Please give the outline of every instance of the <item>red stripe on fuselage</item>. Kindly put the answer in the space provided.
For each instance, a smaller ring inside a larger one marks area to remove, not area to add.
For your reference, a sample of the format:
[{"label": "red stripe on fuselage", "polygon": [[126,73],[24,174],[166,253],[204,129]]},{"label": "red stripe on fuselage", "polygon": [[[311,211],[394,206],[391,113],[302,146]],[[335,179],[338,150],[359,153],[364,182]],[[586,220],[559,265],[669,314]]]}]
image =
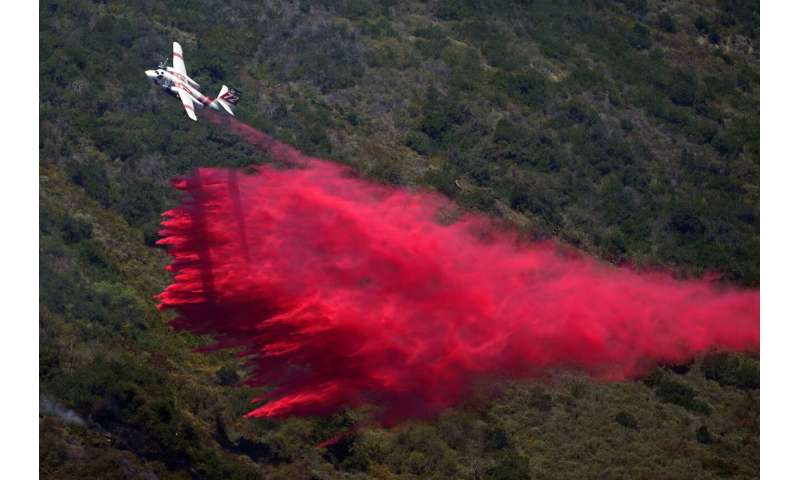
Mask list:
[{"label": "red stripe on fuselage", "polygon": [[176,52],[173,53],[174,57],[177,57],[183,59],[182,54],[178,53],[174,53]]},{"label": "red stripe on fuselage", "polygon": [[[175,85],[188,93],[194,98],[195,98],[194,94],[192,92],[184,83],[180,82],[175,82]],[[210,98],[205,96],[201,94],[200,99],[205,105],[209,105],[213,102]]]}]

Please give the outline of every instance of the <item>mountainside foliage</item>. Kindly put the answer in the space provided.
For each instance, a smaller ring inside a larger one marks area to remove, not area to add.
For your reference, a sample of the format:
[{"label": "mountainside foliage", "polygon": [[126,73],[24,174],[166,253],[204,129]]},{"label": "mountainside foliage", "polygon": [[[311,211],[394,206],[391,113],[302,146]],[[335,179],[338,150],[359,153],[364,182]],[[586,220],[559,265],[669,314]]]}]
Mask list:
[{"label": "mountainside foliage", "polygon": [[412,423],[389,430],[368,426],[324,449],[314,446],[356,425],[360,412],[344,412],[334,417],[272,421],[242,419],[255,392],[237,384],[244,373],[235,354],[200,355],[191,351],[206,341],[167,328],[168,315],[156,311],[152,297],[168,283],[166,252],[155,247],[160,214],[178,202],[168,180],[200,166],[244,166],[271,160],[221,128],[187,119],[178,102],[148,83],[142,72],[170,54],[173,39],[182,43],[189,73],[212,96],[223,82],[244,92],[237,116],[308,153],[349,164],[362,175],[380,182],[439,190],[463,207],[505,219],[533,239],[554,238],[610,262],[673,270],[679,275],[718,274],[728,281],[753,287],[759,284],[759,9],[758,1],[551,0],[402,2],[389,0],[131,2],[40,1],[40,391],[47,407],[40,417],[40,472],[43,478],[565,478],[752,478],[759,475],[759,359],[719,352],[685,366],[662,366],[640,381],[598,384],[575,372],[562,372],[543,382],[517,383],[429,424]]}]

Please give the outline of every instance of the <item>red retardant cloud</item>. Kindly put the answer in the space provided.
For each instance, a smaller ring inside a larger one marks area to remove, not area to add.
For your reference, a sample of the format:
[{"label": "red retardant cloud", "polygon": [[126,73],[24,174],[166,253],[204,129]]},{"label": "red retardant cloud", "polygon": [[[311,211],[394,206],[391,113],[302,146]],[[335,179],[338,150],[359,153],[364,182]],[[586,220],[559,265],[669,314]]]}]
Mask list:
[{"label": "red retardant cloud", "polygon": [[281,170],[265,166],[250,174],[222,169],[203,169],[174,183],[188,194],[182,205],[166,213],[160,243],[169,247],[174,282],[160,295],[160,307],[177,311],[174,327],[218,338],[217,348],[241,348],[252,369],[245,383],[270,389],[249,417],[324,414],[369,403],[380,408],[377,419],[389,425],[407,418],[431,417],[462,400],[476,384],[501,379],[534,377],[558,368],[578,368],[602,379],[624,379],[640,374],[658,362],[681,362],[709,349],[757,350],[759,342],[759,291],[724,288],[707,280],[678,281],[665,274],[642,274],[562,251],[552,242],[524,243],[480,216],[468,215],[449,225],[442,221],[442,210],[452,206],[443,196],[375,184],[357,177],[344,167],[308,157],[235,120],[232,129],[277,158],[303,167]]}]

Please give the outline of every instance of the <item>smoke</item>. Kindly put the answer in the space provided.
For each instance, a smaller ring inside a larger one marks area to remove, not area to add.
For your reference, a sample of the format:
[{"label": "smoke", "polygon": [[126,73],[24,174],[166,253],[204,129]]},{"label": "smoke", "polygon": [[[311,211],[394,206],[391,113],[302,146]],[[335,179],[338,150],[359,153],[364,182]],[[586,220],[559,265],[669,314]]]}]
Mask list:
[{"label": "smoke", "polygon": [[486,385],[504,379],[537,377],[558,369],[579,369],[601,379],[624,379],[639,375],[659,362],[683,362],[708,349],[757,350],[759,342],[759,292],[720,286],[709,280],[678,281],[663,273],[641,273],[604,264],[576,253],[565,254],[554,242],[525,243],[481,216],[469,215],[447,222],[442,212],[453,206],[438,194],[378,185],[357,177],[344,167],[307,156],[234,119],[228,127],[279,161],[303,167],[286,169],[263,166],[250,173],[208,168],[173,183],[188,194],[180,206],[165,213],[160,243],[169,247],[174,282],[159,296],[161,307],[177,311],[174,327],[217,338],[214,348],[239,348],[251,366],[247,384],[268,389],[249,417],[328,414],[346,407],[378,406],[377,420],[389,425],[405,419],[430,417],[459,402],[479,384]]},{"label": "smoke", "polygon": [[39,402],[39,410],[40,414],[52,416],[59,418],[63,423],[84,426],[85,424],[84,420],[76,413],[72,410],[66,408],[55,401],[45,396],[40,395]]}]

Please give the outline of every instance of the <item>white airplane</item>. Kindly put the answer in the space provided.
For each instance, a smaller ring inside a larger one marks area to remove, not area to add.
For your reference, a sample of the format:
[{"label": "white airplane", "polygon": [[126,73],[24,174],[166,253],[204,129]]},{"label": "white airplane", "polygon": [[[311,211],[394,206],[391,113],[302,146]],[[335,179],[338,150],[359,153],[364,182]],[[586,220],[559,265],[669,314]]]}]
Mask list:
[{"label": "white airplane", "polygon": [[223,85],[218,96],[213,100],[198,91],[199,85],[187,75],[182,48],[179,43],[173,41],[173,54],[172,67],[165,66],[166,62],[162,62],[157,69],[145,71],[146,76],[165,90],[174,94],[180,99],[188,116],[193,120],[198,121],[195,112],[195,108],[209,107],[215,110],[234,116],[232,107],[238,103],[241,95],[238,90]]}]

